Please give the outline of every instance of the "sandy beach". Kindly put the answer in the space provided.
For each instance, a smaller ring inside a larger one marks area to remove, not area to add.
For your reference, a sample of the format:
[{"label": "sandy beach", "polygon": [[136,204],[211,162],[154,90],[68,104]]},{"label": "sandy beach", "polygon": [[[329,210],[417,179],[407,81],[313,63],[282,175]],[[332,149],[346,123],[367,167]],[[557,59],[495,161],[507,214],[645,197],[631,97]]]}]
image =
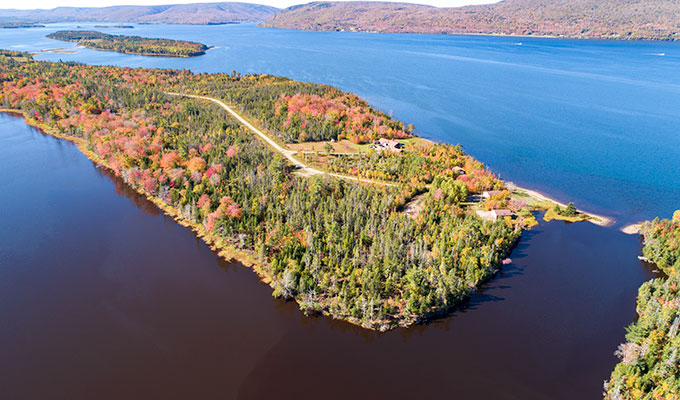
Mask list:
[{"label": "sandy beach", "polygon": [[[559,205],[561,207],[567,207],[567,205],[551,198],[537,191],[520,187],[511,182],[506,182],[506,186],[510,191],[515,192],[523,193],[537,200],[551,203]],[[578,209],[577,211],[592,218],[587,221],[596,225],[603,226],[603,227],[612,225],[615,221],[613,218],[603,216]]]}]

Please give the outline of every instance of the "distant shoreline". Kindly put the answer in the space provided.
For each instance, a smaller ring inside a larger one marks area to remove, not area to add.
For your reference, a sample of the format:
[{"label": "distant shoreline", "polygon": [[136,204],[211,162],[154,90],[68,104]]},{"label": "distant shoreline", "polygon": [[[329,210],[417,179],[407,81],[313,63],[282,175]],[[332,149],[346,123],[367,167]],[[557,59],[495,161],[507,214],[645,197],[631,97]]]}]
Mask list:
[{"label": "distant shoreline", "polygon": [[423,4],[384,2],[355,2],[343,0],[330,2],[316,2],[289,7],[274,14],[261,24],[265,27],[307,30],[426,34],[507,36],[514,37],[543,37],[576,39],[680,41],[675,15],[680,11],[680,4],[666,0],[641,0],[633,2],[626,0],[544,0],[539,2],[532,0],[507,0],[490,4],[435,7]]},{"label": "distant shoreline", "polygon": [[422,35],[445,36],[468,36],[491,37],[516,38],[527,38],[569,40],[596,41],[609,41],[632,42],[638,41],[647,42],[678,42],[680,39],[667,39],[648,37],[644,38],[640,37],[627,37],[615,36],[606,37],[602,36],[556,35],[534,34],[536,35],[522,34],[466,32],[422,32],[400,31],[382,31],[364,30],[342,29],[312,29],[278,26],[269,25],[261,23],[256,26],[262,28],[315,32],[334,32],[351,33],[386,34]]}]

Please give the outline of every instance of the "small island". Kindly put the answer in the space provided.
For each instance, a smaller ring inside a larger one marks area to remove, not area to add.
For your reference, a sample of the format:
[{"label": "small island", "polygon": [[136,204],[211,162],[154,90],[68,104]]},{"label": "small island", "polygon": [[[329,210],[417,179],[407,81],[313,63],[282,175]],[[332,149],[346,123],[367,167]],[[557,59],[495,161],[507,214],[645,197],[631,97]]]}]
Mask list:
[{"label": "small island", "polygon": [[97,50],[112,51],[125,54],[132,54],[154,56],[177,57],[191,57],[203,55],[210,48],[204,44],[195,42],[158,38],[146,38],[138,36],[117,35],[113,35],[95,31],[57,31],[46,36],[49,38],[63,41],[74,42],[81,46]]},{"label": "small island", "polygon": [[0,22],[0,29],[10,29],[29,28],[46,27],[43,25],[31,22],[8,21],[3,21],[5,22]]},{"label": "small island", "polygon": [[124,29],[132,29],[135,27],[131,25],[95,25],[94,27],[98,29],[111,29],[115,28]]}]

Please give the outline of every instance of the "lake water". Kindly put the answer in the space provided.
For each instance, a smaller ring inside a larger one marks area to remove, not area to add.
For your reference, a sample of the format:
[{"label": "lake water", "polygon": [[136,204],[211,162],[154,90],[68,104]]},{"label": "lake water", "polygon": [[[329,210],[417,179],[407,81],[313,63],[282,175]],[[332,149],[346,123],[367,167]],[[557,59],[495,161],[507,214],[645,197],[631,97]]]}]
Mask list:
[{"label": "lake water", "polygon": [[[635,258],[641,247],[639,238],[589,224],[545,223],[525,235],[511,257],[515,261],[471,299],[465,309],[431,324],[379,334],[325,318],[304,318],[295,305],[270,298],[271,290],[242,265],[223,262],[191,233],[86,159],[72,144],[43,135],[14,116],[0,115],[0,382],[3,397],[12,399],[149,398],[382,398],[392,398],[597,399],[616,360],[613,354],[633,316],[637,287],[654,273]],[[506,178],[625,221],[668,214],[678,206],[678,136],[674,131],[678,101],[676,44],[593,42],[527,39],[294,32],[238,26],[145,26],[113,32],[196,40],[221,47],[195,59],[148,58],[80,49],[74,54],[42,54],[39,59],[64,59],[100,64],[176,67],[204,71],[264,72],[331,84],[356,92],[406,122],[413,122],[425,137],[459,143]],[[0,30],[0,47],[24,50],[74,46],[43,38],[46,33],[74,24],[41,29]]]},{"label": "lake water", "polygon": [[[421,136],[440,141],[458,143],[506,179],[565,201],[573,201],[581,208],[612,216],[621,224],[672,214],[680,205],[680,43],[596,41],[494,37],[311,32],[264,29],[251,25],[191,26],[140,25],[132,29],[111,29],[106,32],[193,40],[219,47],[200,57],[188,59],[154,58],[80,49],[74,54],[43,54],[37,58],[49,60],[73,60],[87,63],[152,67],[187,68],[199,72],[239,71],[281,75],[300,80],[331,84],[356,93],[405,122],[413,123]],[[59,48],[77,49],[75,44],[47,39],[44,35],[59,29],[74,29],[76,24],[55,24],[43,29],[0,30],[0,48],[35,50]],[[95,24],[80,24],[89,29]]]},{"label": "lake water", "polygon": [[513,262],[460,312],[431,324],[380,334],[321,317],[305,317],[294,303],[272,299],[270,288],[258,281],[256,275],[243,266],[222,261],[201,241],[108,173],[96,167],[70,143],[41,134],[18,118],[0,114],[0,209],[3,223],[0,230],[0,385],[4,399],[239,398],[420,398],[427,396],[468,399],[596,399],[616,360],[612,353],[623,339],[624,328],[634,317],[636,288],[653,274],[635,258],[641,249],[638,238],[588,224],[549,223],[525,234],[512,256]]}]

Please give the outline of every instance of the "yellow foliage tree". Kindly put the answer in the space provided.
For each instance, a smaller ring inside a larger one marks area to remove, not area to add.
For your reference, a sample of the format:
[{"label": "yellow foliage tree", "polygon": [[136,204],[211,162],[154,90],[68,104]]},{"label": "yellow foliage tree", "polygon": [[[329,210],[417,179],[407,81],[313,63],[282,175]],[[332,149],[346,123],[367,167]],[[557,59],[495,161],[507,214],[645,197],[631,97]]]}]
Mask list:
[{"label": "yellow foliage tree", "polygon": [[192,172],[197,171],[201,171],[205,169],[206,165],[206,161],[204,160],[200,157],[192,157],[187,164],[187,168]]}]

